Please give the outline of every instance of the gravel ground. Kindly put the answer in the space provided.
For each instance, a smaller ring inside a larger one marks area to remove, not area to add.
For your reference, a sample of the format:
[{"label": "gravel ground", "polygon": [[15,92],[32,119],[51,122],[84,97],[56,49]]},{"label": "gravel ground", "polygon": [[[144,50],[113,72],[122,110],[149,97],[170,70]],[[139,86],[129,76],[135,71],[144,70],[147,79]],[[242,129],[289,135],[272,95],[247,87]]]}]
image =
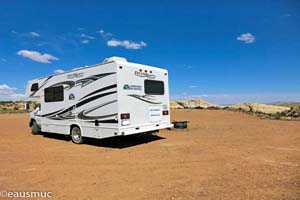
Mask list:
[{"label": "gravel ground", "polygon": [[68,137],[52,134],[32,136],[28,127],[28,114],[0,114],[0,190],[13,191],[52,191],[52,199],[115,199],[119,200],[150,199],[215,199],[300,199],[300,121],[288,121],[264,120],[246,114],[227,111],[188,110],[172,110],[171,115],[173,120],[186,120],[190,121],[188,130],[181,131],[175,130],[163,130],[156,136],[134,136],[113,138],[101,140],[88,140],[87,144],[76,145],[71,142]]}]

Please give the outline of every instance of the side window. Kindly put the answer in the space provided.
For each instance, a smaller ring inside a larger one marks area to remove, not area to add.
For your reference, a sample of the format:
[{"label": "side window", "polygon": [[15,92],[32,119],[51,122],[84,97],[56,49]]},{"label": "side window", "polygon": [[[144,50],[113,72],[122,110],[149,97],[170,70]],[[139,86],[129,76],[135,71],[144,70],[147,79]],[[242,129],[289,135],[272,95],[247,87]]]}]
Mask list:
[{"label": "side window", "polygon": [[39,91],[38,90],[38,83],[35,83],[31,85],[31,92]]},{"label": "side window", "polygon": [[56,102],[63,101],[64,99],[64,90],[63,86],[58,86],[56,87],[50,87],[45,89],[44,92],[44,98],[45,102]]}]

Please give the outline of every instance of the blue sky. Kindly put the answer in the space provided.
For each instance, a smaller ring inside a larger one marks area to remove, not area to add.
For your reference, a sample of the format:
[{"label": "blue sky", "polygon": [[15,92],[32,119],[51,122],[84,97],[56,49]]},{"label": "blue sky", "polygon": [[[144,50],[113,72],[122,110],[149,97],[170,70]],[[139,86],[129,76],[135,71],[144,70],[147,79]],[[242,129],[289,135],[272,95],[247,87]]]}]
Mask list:
[{"label": "blue sky", "polygon": [[169,69],[171,95],[172,99],[180,99],[199,98],[221,104],[249,101],[263,102],[282,101],[300,101],[300,77],[300,1],[292,0],[216,1],[212,0],[202,1],[143,1],[38,1],[4,1],[0,2],[0,100],[23,98],[24,89],[28,80],[38,77],[50,75],[55,71],[68,70],[78,67],[102,62],[104,58],[112,56],[126,57],[130,61]]}]

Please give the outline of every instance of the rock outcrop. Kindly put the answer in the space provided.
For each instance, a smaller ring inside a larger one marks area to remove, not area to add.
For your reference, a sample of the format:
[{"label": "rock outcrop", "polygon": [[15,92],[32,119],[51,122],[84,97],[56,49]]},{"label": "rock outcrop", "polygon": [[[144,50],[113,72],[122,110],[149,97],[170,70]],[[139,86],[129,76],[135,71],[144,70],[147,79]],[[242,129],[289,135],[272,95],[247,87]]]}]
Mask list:
[{"label": "rock outcrop", "polygon": [[170,101],[170,108],[172,109],[176,109],[191,108],[195,108],[204,109],[213,107],[215,108],[219,107],[217,105],[209,103],[205,101],[201,100],[197,99],[199,100],[193,100],[177,101]]},{"label": "rock outcrop", "polygon": [[242,104],[237,104],[228,106],[228,108],[233,109],[240,110],[248,112],[257,113],[274,114],[284,112],[290,110],[290,108],[289,107],[279,106],[269,105],[265,104],[253,103],[240,103]]},{"label": "rock outcrop", "polygon": [[175,101],[170,101],[170,108],[173,109],[183,109],[184,107],[179,104]]},{"label": "rock outcrop", "polygon": [[212,104],[202,100],[185,100],[187,101],[183,101],[177,102],[185,108],[201,108],[216,107],[216,105],[214,104]]}]

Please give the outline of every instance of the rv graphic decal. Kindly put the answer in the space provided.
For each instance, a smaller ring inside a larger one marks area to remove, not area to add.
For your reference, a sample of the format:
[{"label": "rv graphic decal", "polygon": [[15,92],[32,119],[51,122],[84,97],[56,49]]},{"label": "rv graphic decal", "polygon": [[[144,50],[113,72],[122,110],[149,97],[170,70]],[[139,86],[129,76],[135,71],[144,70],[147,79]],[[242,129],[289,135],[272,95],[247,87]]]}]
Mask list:
[{"label": "rv graphic decal", "polygon": [[89,96],[93,95],[97,93],[102,92],[106,90],[112,89],[117,87],[117,84],[113,84],[113,85],[108,86],[97,90],[90,93],[80,99],[81,100]]},{"label": "rv graphic decal", "polygon": [[69,100],[75,100],[75,96],[72,92],[69,96]]},{"label": "rv graphic decal", "polygon": [[112,100],[114,101],[110,101],[96,106],[82,111],[78,114],[78,118],[81,119],[98,119],[102,118],[111,117],[116,115],[117,116],[116,112],[115,114],[114,114],[102,116],[88,116],[86,115],[100,108],[113,103],[117,102],[117,100]]},{"label": "rv graphic decal", "polygon": [[110,72],[112,73],[107,73],[95,75],[82,79],[76,81],[76,86],[81,84],[81,87],[84,87],[93,82],[97,80],[110,75],[115,74],[115,72]]},{"label": "rv graphic decal", "polygon": [[71,88],[75,86],[75,82],[73,81],[62,81],[64,82],[57,83],[49,87],[53,87],[63,85],[64,89],[70,90]]},{"label": "rv graphic decal", "polygon": [[48,81],[49,80],[54,76],[49,76],[42,84],[38,89],[37,91],[35,91],[29,95],[29,97],[33,97],[36,93],[36,92],[40,91],[38,90],[43,87]]},{"label": "rv graphic decal", "polygon": [[[70,90],[72,88],[78,86],[84,87],[95,81],[107,76],[114,74],[116,73],[114,72],[109,72],[111,73],[106,73],[94,75],[89,77],[85,78],[75,81],[69,80],[71,81],[66,81],[60,82],[50,86],[48,87],[52,87],[62,85],[64,86],[64,89]],[[51,76],[43,82],[43,83],[39,88],[39,89],[31,94],[30,97],[34,96],[48,81],[52,76]]]},{"label": "rv graphic decal", "polygon": [[83,77],[84,73],[82,72],[80,73],[76,73],[67,75],[67,78],[70,79]]},{"label": "rv graphic decal", "polygon": [[[114,92],[109,92],[100,94],[86,99],[66,109],[61,111],[61,110],[56,112],[44,115],[43,116],[47,117],[47,118],[55,120],[68,119],[74,119],[75,117],[74,111],[75,107],[78,108],[90,102],[101,98],[108,95],[116,93],[116,91],[112,91]],[[94,108],[96,107],[90,108],[95,110],[106,105],[111,104],[109,103],[105,103],[105,105],[100,105],[100,107],[96,108]],[[80,117],[84,116],[84,112],[83,115],[82,114],[78,114],[78,118],[82,119],[84,119]],[[90,109],[87,111],[92,112]]]},{"label": "rv graphic decal", "polygon": [[142,86],[138,85],[131,85],[125,84],[123,87],[124,90],[142,90]]},{"label": "rv graphic decal", "polygon": [[153,96],[147,95],[143,95],[129,94],[131,95],[127,95],[129,96],[140,100],[148,103],[155,104],[160,104],[163,102],[159,102],[155,100]]},{"label": "rv graphic decal", "polygon": [[[116,119],[110,119],[106,120],[97,120],[98,123],[118,123],[118,120]],[[95,120],[91,121],[86,121],[84,122],[95,123]]]},{"label": "rv graphic decal", "polygon": [[60,110],[50,113],[42,115],[41,116],[41,117],[45,117],[53,115],[65,109],[60,109]]},{"label": "rv graphic decal", "polygon": [[147,72],[145,72],[135,71],[135,75],[141,77],[146,77],[150,79],[155,79],[156,76]]},{"label": "rv graphic decal", "polygon": [[99,119],[111,117],[116,117],[119,115],[116,113],[107,115],[99,116],[85,116],[83,113],[83,111],[79,113],[78,118],[86,120],[95,119]]}]

